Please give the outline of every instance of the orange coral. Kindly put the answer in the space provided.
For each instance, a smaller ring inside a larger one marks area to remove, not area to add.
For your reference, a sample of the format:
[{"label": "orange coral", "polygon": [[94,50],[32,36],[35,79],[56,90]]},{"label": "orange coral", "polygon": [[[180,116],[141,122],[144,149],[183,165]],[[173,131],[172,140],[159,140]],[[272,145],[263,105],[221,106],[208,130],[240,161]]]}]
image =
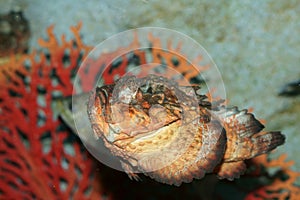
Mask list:
[{"label": "orange coral", "polygon": [[289,168],[294,164],[294,161],[285,161],[287,156],[286,154],[283,154],[276,159],[272,160],[269,160],[267,155],[265,154],[257,157],[252,160],[259,168],[259,170],[262,170],[262,166],[266,168],[272,168],[276,167],[280,169],[280,171],[286,178],[279,177],[275,177],[274,181],[269,185],[265,185],[255,190],[247,195],[245,199],[249,200],[260,199],[278,199],[282,200],[289,199],[294,200],[299,199],[300,193],[300,187],[295,185],[296,180],[300,177],[300,172],[295,172]]},{"label": "orange coral", "polygon": [[[134,62],[134,58],[138,58],[139,66],[146,66],[137,75],[141,77],[155,73],[155,68],[162,64],[168,66],[164,72],[165,76],[172,77],[175,75],[175,71],[182,74],[186,80],[190,81],[195,78],[198,82],[202,81],[199,75],[202,72],[210,68],[209,64],[197,67],[192,64],[199,63],[202,59],[201,55],[191,61],[192,63],[188,60],[181,55],[178,55],[181,51],[182,46],[180,42],[176,47],[173,47],[174,43],[172,43],[170,39],[165,46],[162,43],[158,37],[154,37],[150,32],[148,35],[148,40],[153,48],[143,49],[140,48],[140,42],[137,33],[133,36],[133,40],[128,46],[122,46],[111,52],[103,52],[95,59],[87,57],[78,73],[78,78],[83,82],[82,87],[82,91],[89,91],[95,85],[95,81],[90,78],[95,74],[101,74],[101,77],[104,77],[104,84],[110,84],[114,83],[116,77],[122,77],[127,72],[127,68],[130,63]],[[116,67],[114,62],[118,59],[121,59],[121,63]],[[182,80],[178,80],[178,83],[187,84]],[[149,53],[151,60],[145,55]],[[173,62],[175,57],[176,63]]]}]

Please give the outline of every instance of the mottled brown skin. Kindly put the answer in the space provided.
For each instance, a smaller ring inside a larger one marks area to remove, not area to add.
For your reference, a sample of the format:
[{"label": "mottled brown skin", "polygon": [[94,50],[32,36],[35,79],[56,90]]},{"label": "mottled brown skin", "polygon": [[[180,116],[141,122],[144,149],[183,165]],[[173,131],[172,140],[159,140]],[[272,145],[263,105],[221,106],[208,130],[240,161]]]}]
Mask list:
[{"label": "mottled brown skin", "polygon": [[196,93],[201,87],[183,87],[162,77],[151,75],[141,79],[134,77],[126,77],[119,80],[114,84],[106,85],[96,89],[91,95],[88,105],[88,114],[96,137],[103,139],[105,145],[115,156],[119,157],[123,167],[130,178],[138,179],[137,171],[142,173],[160,182],[177,186],[184,182],[191,182],[193,178],[200,179],[207,173],[216,173],[219,178],[225,178],[231,180],[240,176],[246,169],[244,160],[266,153],[284,143],[284,136],[279,132],[260,132],[265,127],[252,115],[245,110],[239,111],[236,107],[227,108],[219,102],[211,103],[206,100],[206,96]]}]

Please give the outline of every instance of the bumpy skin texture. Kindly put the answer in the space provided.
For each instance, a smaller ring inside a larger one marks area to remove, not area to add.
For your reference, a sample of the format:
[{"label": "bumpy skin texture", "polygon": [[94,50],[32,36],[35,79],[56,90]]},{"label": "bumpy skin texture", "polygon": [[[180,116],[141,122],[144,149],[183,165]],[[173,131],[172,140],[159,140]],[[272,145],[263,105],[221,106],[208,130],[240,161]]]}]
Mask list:
[{"label": "bumpy skin texture", "polygon": [[138,179],[137,173],[142,173],[160,182],[177,186],[184,182],[189,183],[195,178],[200,179],[207,173],[216,173],[219,178],[226,178],[230,180],[237,178],[246,170],[244,160],[266,153],[284,143],[284,136],[279,132],[260,132],[265,127],[246,110],[239,111],[236,107],[227,108],[219,102],[208,102],[205,95],[198,94],[200,87],[194,86],[179,86],[174,82],[162,77],[154,75],[150,75],[140,79],[133,76],[129,76],[119,79],[115,84],[98,87],[90,96],[88,104],[88,115],[96,137],[102,139],[106,147],[111,151],[113,155],[119,157],[123,167],[130,178]]}]

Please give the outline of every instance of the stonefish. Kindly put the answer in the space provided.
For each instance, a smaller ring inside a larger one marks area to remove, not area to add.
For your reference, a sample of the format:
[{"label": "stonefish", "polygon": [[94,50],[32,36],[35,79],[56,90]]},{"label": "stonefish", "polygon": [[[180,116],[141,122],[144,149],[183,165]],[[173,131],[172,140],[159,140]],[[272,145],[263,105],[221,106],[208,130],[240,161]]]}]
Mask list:
[{"label": "stonefish", "polygon": [[120,79],[113,84],[96,88],[91,94],[88,103],[88,115],[96,138],[102,139],[105,145],[113,155],[119,158],[123,168],[130,178],[138,179],[138,173],[142,173],[160,182],[177,186],[184,182],[191,182],[194,178],[201,179],[206,173],[215,173],[220,178],[225,178],[231,180],[238,177],[245,172],[246,168],[244,161],[270,151],[284,143],[285,137],[279,132],[262,132],[264,127],[253,115],[245,110],[240,110],[236,107],[227,108],[221,101],[210,102],[206,96],[199,94],[200,86],[180,86],[176,83],[161,76],[150,75],[142,78],[138,78],[134,76],[126,76]]}]

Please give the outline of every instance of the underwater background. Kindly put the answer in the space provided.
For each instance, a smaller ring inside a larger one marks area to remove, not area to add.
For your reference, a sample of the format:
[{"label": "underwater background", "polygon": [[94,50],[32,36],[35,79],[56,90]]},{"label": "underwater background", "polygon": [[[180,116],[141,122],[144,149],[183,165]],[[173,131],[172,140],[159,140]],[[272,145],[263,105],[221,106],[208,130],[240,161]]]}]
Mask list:
[{"label": "underwater background", "polygon": [[[289,165],[281,164],[296,172],[289,175],[283,179],[282,187],[275,190],[278,196],[264,196],[271,198],[277,198],[286,193],[282,188],[287,189],[296,184],[298,189],[300,182],[299,178],[300,166],[299,152],[300,134],[300,103],[299,85],[295,87],[295,92],[290,93],[286,92],[287,84],[299,82],[300,76],[300,13],[300,2],[296,0],[280,1],[252,1],[248,0],[240,1],[236,0],[228,1],[160,1],[156,0],[126,1],[117,0],[85,1],[80,0],[66,1],[40,1],[26,0],[22,1],[0,0],[0,14],[5,14],[16,8],[21,9],[24,17],[28,20],[31,35],[28,39],[28,54],[33,53],[35,48],[52,57],[47,61],[56,63],[52,59],[66,48],[72,49],[70,55],[74,55],[74,68],[81,52],[84,51],[83,55],[87,54],[90,49],[114,34],[128,29],[151,26],[173,29],[188,35],[202,45],[208,52],[216,64],[222,76],[226,89],[226,94],[230,105],[234,105],[240,108],[252,108],[256,117],[265,121],[266,130],[280,130],[286,137],[286,143],[275,150],[269,157],[279,162],[270,166],[280,168],[281,163],[289,162]],[[85,169],[91,170],[86,175],[86,187],[93,185],[89,181],[91,174],[100,173],[101,184],[97,183],[97,189],[95,193],[82,189],[87,199],[93,194],[93,199],[99,199],[99,195],[105,198],[117,199],[124,197],[138,198],[146,196],[150,199],[157,199],[170,196],[175,199],[187,197],[194,198],[210,198],[202,193],[206,184],[200,181],[195,181],[190,184],[185,184],[179,188],[164,186],[146,178],[143,182],[131,182],[124,174],[105,167],[89,167],[81,166],[79,175],[85,174]],[[238,188],[237,185],[253,183],[242,179],[233,182],[219,181],[216,191],[216,196],[220,199],[237,198],[260,199],[259,195],[252,198],[245,196],[245,188]],[[3,115],[13,104],[5,103],[11,100],[9,96],[1,100],[1,134],[8,133],[5,122],[15,120],[12,124],[19,124],[18,119],[19,115]],[[71,41],[75,36],[81,37],[82,44],[77,44],[78,49],[73,51],[72,42],[61,45],[61,37],[64,33],[66,41]],[[11,62],[12,54],[0,57],[1,71],[6,67],[8,62],[12,65],[21,61]],[[93,160],[85,153],[82,157],[74,159],[68,158],[68,163],[85,163],[86,159]],[[69,198],[71,194],[80,199],[76,189],[67,189],[62,197]],[[72,94],[72,88],[65,83],[63,89],[55,87],[67,96]],[[19,130],[22,139],[31,141],[30,136],[26,135],[35,133],[27,128],[28,132]],[[2,145],[0,155],[3,162],[8,162],[6,158],[11,150],[4,150]],[[62,131],[69,140],[62,143],[67,146],[68,141],[77,139],[68,135],[71,131],[64,127]],[[8,69],[5,73],[1,73],[1,81],[13,74]],[[5,185],[0,192],[0,198],[6,199]],[[300,193],[296,188],[293,196],[289,194],[286,198],[296,198]],[[4,180],[6,173],[4,169],[0,169],[0,179]],[[80,145],[73,155],[81,154],[84,150]],[[54,198],[63,191],[50,193],[44,192]],[[65,182],[69,184],[68,180],[57,180],[59,188]],[[292,176],[296,177],[294,183],[285,182]],[[71,26],[78,27],[79,22],[83,22],[81,28],[74,28],[70,31]],[[271,184],[272,175],[263,184]],[[44,91],[40,89],[39,94],[45,95],[50,89]],[[51,127],[57,127],[61,122],[56,121]],[[2,82],[0,87],[6,88],[7,82]],[[88,161],[89,165],[95,165],[96,161]],[[52,32],[46,29],[54,24]],[[62,78],[68,72],[60,71]],[[67,171],[60,170],[64,178]],[[9,183],[0,180],[1,186]],[[282,154],[286,154],[286,159],[280,159]],[[32,197],[29,192],[25,192],[28,198]],[[54,40],[48,38],[57,38],[57,47]],[[59,154],[59,147],[53,155]],[[34,55],[30,63],[34,65]],[[30,126],[38,126],[31,121]],[[46,134],[44,138],[54,138]],[[51,164],[47,164],[49,169],[53,169]],[[10,188],[18,188],[13,183]],[[38,191],[38,184],[33,187]],[[55,143],[48,140],[44,143]],[[35,99],[31,96],[27,101]],[[55,112],[52,107],[48,111]],[[69,179],[76,179],[76,175]],[[7,140],[2,137],[2,142]],[[17,171],[13,175],[17,177]],[[24,185],[30,185],[25,181]],[[46,175],[51,178],[53,175]],[[24,191],[29,189],[24,187]],[[45,60],[49,59],[46,55]]]}]

